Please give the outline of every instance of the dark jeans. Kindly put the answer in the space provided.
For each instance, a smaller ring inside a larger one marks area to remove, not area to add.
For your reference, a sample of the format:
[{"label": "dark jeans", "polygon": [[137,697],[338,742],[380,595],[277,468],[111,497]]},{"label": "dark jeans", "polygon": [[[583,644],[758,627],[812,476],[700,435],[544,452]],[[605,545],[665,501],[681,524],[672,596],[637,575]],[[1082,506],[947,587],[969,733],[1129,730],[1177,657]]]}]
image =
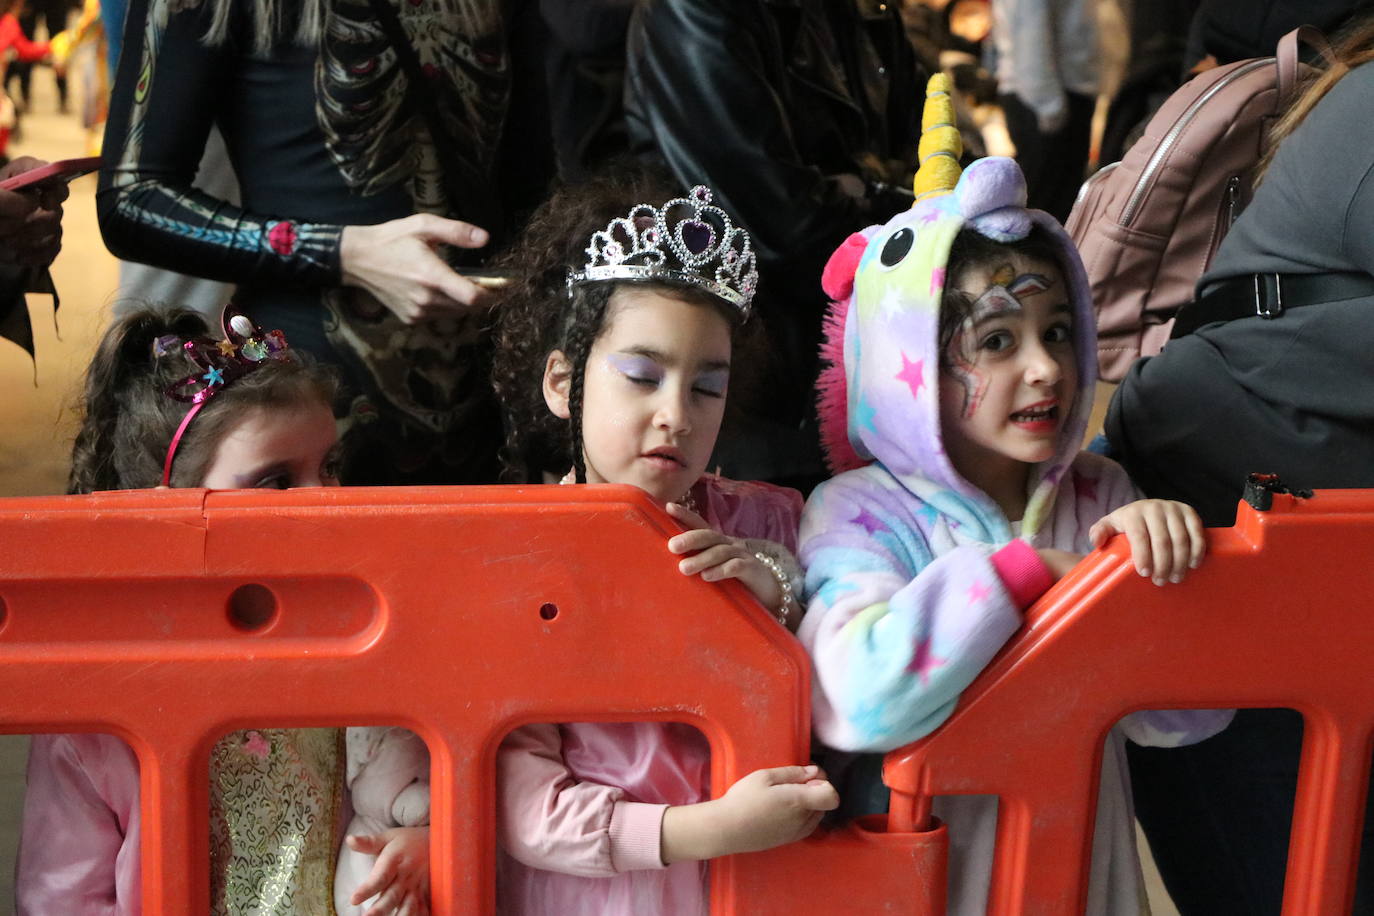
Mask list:
[{"label": "dark jeans", "polygon": [[1026,177],[1029,207],[1047,211],[1062,223],[1067,219],[1085,175],[1090,146],[1091,123],[1096,102],[1094,97],[1068,93],[1068,120],[1058,131],[1048,134],[1041,132],[1034,112],[1013,94],[1002,94],[999,98],[1010,136],[1017,149],[1016,159]]}]

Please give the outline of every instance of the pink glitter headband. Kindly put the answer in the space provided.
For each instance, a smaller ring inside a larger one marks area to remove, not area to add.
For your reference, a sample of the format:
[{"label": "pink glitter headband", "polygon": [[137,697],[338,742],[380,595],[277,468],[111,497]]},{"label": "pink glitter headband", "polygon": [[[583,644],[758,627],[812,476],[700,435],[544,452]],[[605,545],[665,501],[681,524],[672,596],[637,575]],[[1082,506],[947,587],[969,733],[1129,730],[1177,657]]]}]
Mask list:
[{"label": "pink glitter headband", "polygon": [[207,402],[230,385],[272,360],[287,360],[291,358],[286,339],[280,330],[265,332],[255,326],[250,319],[228,307],[222,317],[223,340],[215,341],[209,338],[182,339],[174,335],[164,335],[153,342],[153,354],[159,358],[181,351],[198,370],[169,387],[165,393],[173,399],[191,404],[170,442],[164,463],[161,485],[168,486],[176,452],[189,425]]}]

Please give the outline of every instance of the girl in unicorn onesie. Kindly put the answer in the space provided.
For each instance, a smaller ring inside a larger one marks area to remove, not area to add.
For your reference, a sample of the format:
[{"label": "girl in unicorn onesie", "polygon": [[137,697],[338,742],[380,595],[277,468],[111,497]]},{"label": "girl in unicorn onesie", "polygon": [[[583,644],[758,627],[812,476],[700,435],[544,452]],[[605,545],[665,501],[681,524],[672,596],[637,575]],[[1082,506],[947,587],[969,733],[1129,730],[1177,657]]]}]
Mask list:
[{"label": "girl in unicorn onesie", "polygon": [[[1089,551],[1119,533],[1127,535],[1137,571],[1160,585],[1179,581],[1204,558],[1205,536],[1196,512],[1180,502],[1141,499],[1122,469],[1107,458],[1079,451],[1096,381],[1093,312],[1080,259],[1062,228],[1046,213],[1027,209],[1024,177],[1012,159],[983,158],[959,175],[957,138],[942,77],[936,76],[928,94],[917,201],[909,211],[850,237],[829,261],[822,281],[832,300],[826,355],[832,364],[820,378],[820,411],[828,458],[838,475],[817,488],[805,507],[799,540],[809,608],[798,635],[814,660],[813,702],[816,733],[835,753],[826,763],[850,815],[886,809],[878,755],[929,734],[951,714],[961,694],[1021,625],[1023,611]],[[1134,712],[1112,729],[1107,739],[1096,818],[1087,913],[1133,916],[1145,911],[1123,741],[1167,747],[1201,741],[1229,724],[1231,710]],[[985,913],[995,838],[996,800],[988,796],[936,798],[934,813],[950,827],[949,914]]]}]

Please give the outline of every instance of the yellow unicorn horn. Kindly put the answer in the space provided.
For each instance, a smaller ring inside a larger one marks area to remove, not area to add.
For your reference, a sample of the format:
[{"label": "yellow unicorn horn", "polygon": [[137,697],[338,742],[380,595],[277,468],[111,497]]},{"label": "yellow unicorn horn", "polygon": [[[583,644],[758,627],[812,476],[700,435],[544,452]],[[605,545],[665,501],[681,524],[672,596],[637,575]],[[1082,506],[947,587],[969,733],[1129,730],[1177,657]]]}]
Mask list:
[{"label": "yellow unicorn horn", "polygon": [[922,119],[922,133],[918,150],[920,165],[913,182],[913,190],[917,202],[947,193],[955,187],[961,173],[959,161],[963,151],[961,138],[956,126],[950,79],[943,73],[935,73],[928,81]]}]

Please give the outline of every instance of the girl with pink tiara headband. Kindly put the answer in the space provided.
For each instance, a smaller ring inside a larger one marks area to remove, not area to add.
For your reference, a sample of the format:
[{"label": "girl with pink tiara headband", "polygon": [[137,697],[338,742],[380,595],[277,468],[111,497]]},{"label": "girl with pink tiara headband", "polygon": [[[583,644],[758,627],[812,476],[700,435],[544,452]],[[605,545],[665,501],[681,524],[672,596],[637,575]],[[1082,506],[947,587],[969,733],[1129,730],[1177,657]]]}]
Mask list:
[{"label": "girl with pink tiara headband", "polygon": [[[800,535],[809,610],[798,635],[814,660],[813,707],[816,736],[837,753],[827,758],[850,815],[887,810],[878,755],[929,734],[951,715],[962,693],[1021,625],[1022,612],[1086,553],[1119,532],[1128,536],[1136,569],[1159,585],[1179,581],[1202,561],[1206,543],[1196,512],[1181,503],[1141,499],[1122,469],[1106,458],[1080,451],[1095,378],[1094,318],[1081,261],[1064,231],[1044,212],[1025,209],[1025,181],[1012,159],[983,158],[958,173],[958,142],[943,76],[932,78],[913,209],[851,237],[827,264],[823,285],[834,301],[820,408],[828,456],[838,475],[818,487],[805,506]],[[1168,746],[1201,741],[1228,725],[1231,710],[1143,711],[1125,717],[1108,735],[1103,759],[1087,913],[1137,916],[1144,906],[1123,741]],[[997,815],[996,800],[984,797],[936,798],[934,811],[950,832],[949,914],[985,912]]]},{"label": "girl with pink tiara headband", "polygon": [[[291,351],[280,332],[264,333],[237,314],[213,337],[202,316],[184,310],[149,310],[123,316],[105,335],[87,372],[84,417],[74,445],[69,493],[156,487],[270,488],[337,485],[338,444],[332,409],[335,377]],[[211,754],[211,914],[332,915],[341,806],[344,798],[344,744],[341,728],[237,730],[220,740]],[[133,916],[141,912],[139,763],[128,745],[111,735],[89,734],[38,734],[32,739],[16,883],[17,912],[28,916],[69,913]],[[390,803],[355,791],[354,809]],[[384,866],[361,890],[382,891]],[[403,884],[391,894],[417,893],[416,886]],[[348,769],[365,769],[374,759],[366,757]],[[353,786],[370,780],[349,772]],[[428,839],[407,834],[405,844]]]},{"label": "girl with pink tiara headband", "polygon": [[[793,491],[704,474],[725,409],[734,337],[748,315],[756,277],[749,237],[715,206],[704,186],[659,206],[631,203],[668,197],[639,178],[563,190],[536,213],[507,262],[520,276],[499,305],[495,383],[507,419],[505,462],[508,480],[634,484],[647,492],[689,530],[668,540],[682,573],[713,581],[738,577],[788,628],[796,627],[794,539],[801,498]],[[805,837],[839,800],[816,766],[790,766],[753,772],[716,799],[709,800],[709,746],[699,731],[673,723],[526,725],[508,736],[498,754],[498,834],[503,851],[498,872],[498,910],[505,914],[681,916],[706,912],[705,862],[715,856],[769,848]]]}]

